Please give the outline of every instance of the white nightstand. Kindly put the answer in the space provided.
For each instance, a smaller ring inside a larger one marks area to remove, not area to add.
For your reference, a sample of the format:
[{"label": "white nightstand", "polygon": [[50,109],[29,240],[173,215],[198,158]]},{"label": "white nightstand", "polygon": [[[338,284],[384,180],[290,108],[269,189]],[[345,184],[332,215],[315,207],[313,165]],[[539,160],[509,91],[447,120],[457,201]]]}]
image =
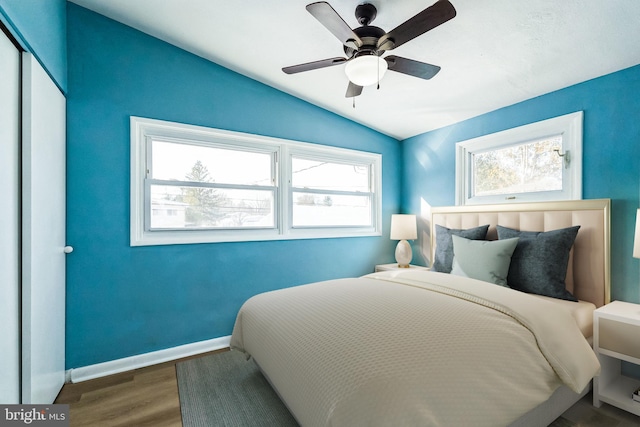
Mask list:
[{"label": "white nightstand", "polygon": [[621,361],[626,361],[640,366],[640,305],[626,302],[615,301],[598,309],[594,313],[594,349],[601,364],[601,372],[599,376],[594,378],[593,405],[600,408],[602,401],[637,415],[640,415],[640,402],[632,400],[632,394],[640,385],[640,380],[621,375]]},{"label": "white nightstand", "polygon": [[409,268],[400,268],[397,263],[393,263],[389,264],[375,265],[375,272],[394,270],[409,270],[411,269],[416,270],[429,270],[429,268],[420,266],[410,265]]}]

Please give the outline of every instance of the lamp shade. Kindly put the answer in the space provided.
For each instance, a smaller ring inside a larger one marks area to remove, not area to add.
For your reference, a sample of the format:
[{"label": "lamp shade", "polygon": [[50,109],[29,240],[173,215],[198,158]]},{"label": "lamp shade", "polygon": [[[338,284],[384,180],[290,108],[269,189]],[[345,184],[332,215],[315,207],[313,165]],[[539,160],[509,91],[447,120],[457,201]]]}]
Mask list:
[{"label": "lamp shade", "polygon": [[636,219],[636,223],[634,239],[634,244],[633,257],[638,258],[640,258],[640,209],[638,209],[637,212]]},{"label": "lamp shade", "polygon": [[393,214],[391,220],[391,225],[390,240],[412,240],[417,239],[417,234],[416,215],[404,214]]},{"label": "lamp shade", "polygon": [[377,83],[383,76],[387,70],[388,66],[386,61],[376,55],[366,55],[362,56],[359,56],[349,61],[345,67],[345,73],[351,82],[359,86],[368,86]]}]

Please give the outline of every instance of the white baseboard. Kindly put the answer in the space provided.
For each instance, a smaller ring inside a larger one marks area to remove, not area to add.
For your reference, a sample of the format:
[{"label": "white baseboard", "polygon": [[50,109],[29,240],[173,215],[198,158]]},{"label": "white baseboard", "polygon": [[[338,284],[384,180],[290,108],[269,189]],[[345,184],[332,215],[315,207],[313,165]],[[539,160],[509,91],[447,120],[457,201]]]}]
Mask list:
[{"label": "white baseboard", "polygon": [[66,382],[75,383],[137,369],[148,366],[212,351],[229,347],[230,343],[230,336],[217,338],[188,344],[143,354],[77,368],[73,368],[66,371]]}]

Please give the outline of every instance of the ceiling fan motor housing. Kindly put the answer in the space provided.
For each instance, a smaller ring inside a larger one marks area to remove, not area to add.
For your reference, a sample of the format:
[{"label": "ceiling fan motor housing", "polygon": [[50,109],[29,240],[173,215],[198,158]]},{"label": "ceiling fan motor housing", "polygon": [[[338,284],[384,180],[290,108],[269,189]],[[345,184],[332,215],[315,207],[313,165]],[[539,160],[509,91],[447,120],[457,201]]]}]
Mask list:
[{"label": "ceiling fan motor housing", "polygon": [[348,58],[360,55],[379,55],[383,53],[381,50],[379,53],[377,45],[379,38],[385,35],[385,31],[379,27],[373,26],[363,26],[354,29],[353,32],[359,37],[362,42],[362,46],[358,49],[344,45],[344,51]]}]

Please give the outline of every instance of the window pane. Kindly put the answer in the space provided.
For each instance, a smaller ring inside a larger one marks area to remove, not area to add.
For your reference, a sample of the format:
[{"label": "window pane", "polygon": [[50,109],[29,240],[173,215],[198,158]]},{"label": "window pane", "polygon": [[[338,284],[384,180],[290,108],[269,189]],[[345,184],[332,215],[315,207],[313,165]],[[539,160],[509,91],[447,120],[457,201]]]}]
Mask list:
[{"label": "window pane", "polygon": [[312,160],[294,157],[292,160],[292,186],[298,188],[303,188],[327,190],[350,191],[356,191],[367,192],[371,191],[369,183],[369,165],[363,165],[334,163],[317,160]]},{"label": "window pane", "polygon": [[372,222],[371,213],[370,196],[364,196],[328,195],[312,193],[293,192],[293,226],[370,226]]},{"label": "window pane", "polygon": [[270,154],[202,146],[158,141],[152,141],[152,179],[184,181],[209,182],[243,185],[261,185],[268,186],[272,185],[271,172],[272,163]]},{"label": "window pane", "polygon": [[246,190],[207,188],[188,186],[171,186],[151,185],[151,212],[150,225],[151,229],[164,229],[185,228],[190,229],[213,228],[274,228],[274,193],[270,190]]},{"label": "window pane", "polygon": [[563,159],[553,149],[562,150],[562,136],[558,135],[550,138],[481,153],[472,154],[473,174],[473,196],[484,196],[562,190]]}]

